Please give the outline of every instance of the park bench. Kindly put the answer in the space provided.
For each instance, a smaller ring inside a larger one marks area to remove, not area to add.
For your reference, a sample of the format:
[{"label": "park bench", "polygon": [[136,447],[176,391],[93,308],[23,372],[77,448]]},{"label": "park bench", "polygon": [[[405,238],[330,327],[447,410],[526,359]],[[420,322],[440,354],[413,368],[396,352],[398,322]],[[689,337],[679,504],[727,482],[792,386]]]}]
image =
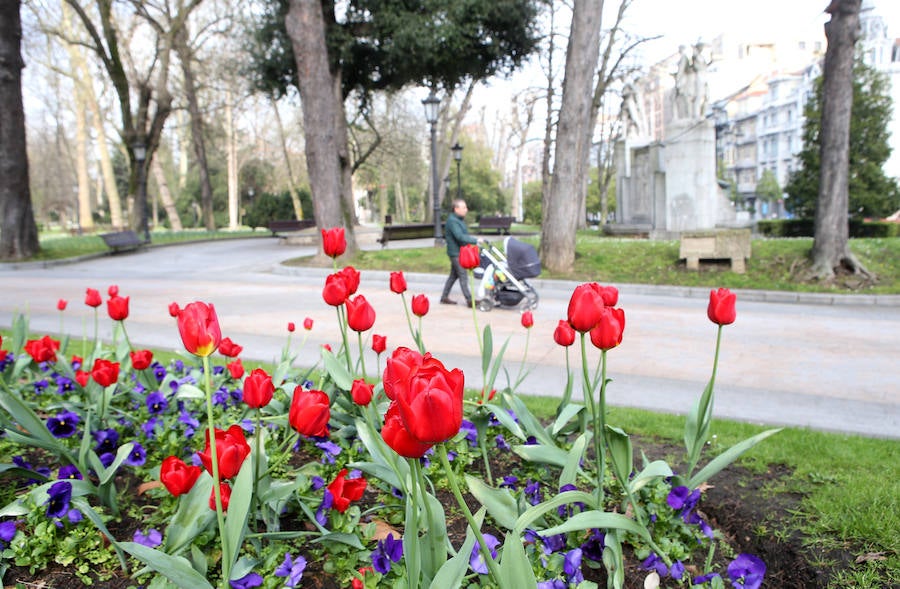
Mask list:
[{"label": "park bench", "polygon": [[686,259],[686,267],[690,270],[699,270],[700,260],[730,260],[732,272],[745,273],[745,261],[751,256],[751,229],[733,229],[698,232],[686,232],[681,234],[679,259]]},{"label": "park bench", "polygon": [[108,247],[115,253],[139,248],[149,242],[142,239],[132,230],[124,230],[115,232],[103,233],[100,236]]},{"label": "park bench", "polygon": [[509,235],[512,223],[514,222],[515,218],[511,216],[502,216],[491,215],[487,216],[483,216],[478,220],[478,224],[475,230],[478,233],[483,233],[486,231],[496,231],[498,234]]},{"label": "park bench", "polygon": [[267,227],[272,233],[272,237],[277,237],[280,232],[292,232],[312,228],[316,226],[315,220],[309,219],[298,220],[294,219],[292,220],[272,220],[268,222]]},{"label": "park bench", "polygon": [[434,237],[434,224],[421,223],[419,224],[396,224],[384,225],[381,238],[377,240],[384,248],[392,240],[398,240]]}]

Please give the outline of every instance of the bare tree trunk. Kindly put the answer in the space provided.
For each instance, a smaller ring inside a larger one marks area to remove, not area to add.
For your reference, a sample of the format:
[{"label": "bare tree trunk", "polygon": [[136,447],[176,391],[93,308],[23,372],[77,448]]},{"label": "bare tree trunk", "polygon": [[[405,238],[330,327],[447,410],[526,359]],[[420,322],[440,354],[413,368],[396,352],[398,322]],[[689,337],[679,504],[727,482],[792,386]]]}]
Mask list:
[{"label": "bare tree trunk", "polygon": [[155,157],[150,167],[157,185],[161,202],[165,211],[171,227],[172,231],[182,231],[183,227],[178,213],[161,164],[159,162],[158,158]]},{"label": "bare tree trunk", "polygon": [[565,74],[556,143],[554,170],[551,182],[549,204],[544,210],[541,245],[542,263],[551,271],[564,273],[571,272],[574,266],[577,219],[577,195],[572,195],[572,188],[581,182],[587,166],[586,155],[590,146],[584,129],[591,121],[593,79],[599,57],[600,32],[603,0],[575,0],[572,23],[567,52]]},{"label": "bare tree trunk", "polygon": [[0,102],[3,106],[0,110],[0,259],[21,259],[31,257],[40,251],[38,232],[33,213],[29,184],[25,123],[21,84],[21,71],[25,67],[21,55],[22,33],[20,15],[20,0],[8,0],[0,4]]},{"label": "bare tree trunk", "polygon": [[213,195],[205,144],[203,118],[199,105],[192,66],[193,56],[189,43],[186,25],[179,29],[175,35],[173,45],[181,65],[185,97],[187,101],[190,118],[194,152],[200,177],[201,205],[204,225],[207,231],[216,231],[213,207]]},{"label": "bare tree trunk", "polygon": [[296,219],[303,220],[303,212],[298,188],[293,171],[287,146],[287,141],[282,119],[276,101],[270,97],[270,103],[273,109],[278,129],[278,134],[287,172],[287,178],[289,191]]},{"label": "bare tree trunk", "polygon": [[179,145],[178,178],[178,191],[180,195],[186,188],[189,169],[189,159],[187,155],[190,151],[190,135],[188,131],[189,127],[186,123],[187,114],[183,111],[178,111],[177,141]]},{"label": "bare tree trunk", "polygon": [[[77,182],[78,214],[78,224],[79,230],[93,230],[92,202],[90,196],[90,180],[88,170],[87,152],[88,138],[84,81],[73,76],[74,95],[73,108],[76,125],[75,152],[75,167]],[[64,43],[73,71],[77,72],[82,71],[78,64],[83,64],[83,58],[78,47],[71,42]],[[63,31],[67,34],[71,34],[72,28],[67,7],[63,3],[62,18]]]},{"label": "bare tree trunk", "polygon": [[555,94],[555,75],[553,62],[555,53],[555,21],[556,11],[552,2],[549,4],[550,16],[550,27],[549,44],[547,54],[547,84],[545,96],[546,102],[546,114],[541,165],[542,223],[545,218],[543,211],[549,209],[550,203],[551,174],[550,163],[555,130],[553,105]]},{"label": "bare tree trunk", "polygon": [[826,11],[831,14],[831,20],[825,24],[827,44],[823,73],[823,96],[820,138],[820,180],[815,219],[814,239],[812,251],[812,275],[824,280],[833,277],[836,269],[842,267],[855,273],[870,274],[849,250],[848,204],[849,192],[849,143],[851,114],[853,101],[853,65],[855,45],[860,33],[859,15],[861,0],[833,0]]},{"label": "bare tree trunk", "polygon": [[[298,85],[301,95],[306,144],[306,157],[316,223],[319,228],[344,226],[348,249],[351,253],[357,249],[354,232],[353,209],[347,210],[344,192],[344,170],[349,168],[349,161],[341,161],[346,154],[346,122],[339,90],[339,78],[330,69],[325,36],[325,20],[322,3],[318,0],[291,0],[285,22],[286,29],[291,40],[297,65]],[[339,138],[343,131],[343,142]]]},{"label": "bare tree trunk", "polygon": [[225,119],[224,123],[226,144],[227,191],[229,220],[229,229],[236,230],[240,225],[240,198],[239,175],[239,165],[237,153],[237,142],[234,122],[233,105],[233,91],[227,87],[225,101]]},{"label": "bare tree trunk", "polygon": [[522,199],[523,192],[521,164],[527,141],[527,136],[534,118],[534,111],[537,97],[527,96],[524,100],[524,121],[519,118],[519,101],[516,102],[513,115],[514,123],[517,127],[517,143],[515,149],[515,170],[513,194],[513,200],[510,213],[519,221],[523,220],[524,213]]}]

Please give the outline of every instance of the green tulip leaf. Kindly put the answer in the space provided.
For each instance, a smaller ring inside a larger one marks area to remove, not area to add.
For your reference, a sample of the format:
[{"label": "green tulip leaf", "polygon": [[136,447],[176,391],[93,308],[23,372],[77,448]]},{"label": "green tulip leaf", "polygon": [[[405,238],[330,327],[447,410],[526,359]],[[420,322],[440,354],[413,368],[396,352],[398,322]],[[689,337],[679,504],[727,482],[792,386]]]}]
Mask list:
[{"label": "green tulip leaf", "polygon": [[493,354],[493,346],[492,333],[490,325],[486,325],[483,331],[482,367],[482,373],[487,374]]},{"label": "green tulip leaf", "polygon": [[780,432],[781,428],[764,431],[733,446],[712,460],[702,469],[689,479],[689,488],[694,489],[728,466],[738,458],[745,452],[760,442],[774,434]]},{"label": "green tulip leaf", "polygon": [[253,486],[254,458],[251,454],[243,463],[234,483],[228,509],[225,515],[225,533],[228,539],[227,545],[229,552],[223,556],[230,563],[234,563],[239,553],[247,527],[247,523],[253,492]]},{"label": "green tulip leaf", "polygon": [[519,516],[517,502],[508,489],[498,489],[488,486],[482,479],[466,474],[465,479],[470,493],[483,505],[494,520],[501,526],[507,529],[513,529]]},{"label": "green tulip leaf", "polygon": [[527,440],[527,437],[519,425],[515,420],[515,418],[510,415],[507,410],[495,404],[487,404],[486,406],[493,414],[496,419],[508,430],[515,436],[523,441]]},{"label": "green tulip leaf", "polygon": [[568,453],[568,458],[564,466],[559,479],[559,484],[560,488],[567,484],[574,484],[575,482],[589,437],[589,433],[583,433],[576,439]]},{"label": "green tulip leaf", "polygon": [[561,506],[576,503],[583,503],[590,508],[594,508],[596,504],[596,500],[593,495],[580,491],[567,491],[557,495],[549,500],[529,508],[518,517],[513,531],[521,535],[534,522],[545,514],[556,509]]},{"label": "green tulip leaf", "polygon": [[670,466],[664,461],[658,460],[649,464],[629,482],[629,487],[632,493],[635,493],[651,481],[657,478],[674,476]]},{"label": "green tulip leaf", "polygon": [[516,445],[511,448],[519,456],[529,461],[550,464],[560,467],[565,467],[569,456],[567,452],[555,446],[549,445]]},{"label": "green tulip leaf", "polygon": [[[428,589],[444,589],[460,587],[469,565],[469,559],[476,542],[475,536],[471,527],[467,527],[465,540],[459,550],[452,558],[448,559],[438,571]],[[480,528],[483,522],[486,510],[483,506],[473,515]]]},{"label": "green tulip leaf", "polygon": [[624,515],[595,510],[582,512],[574,515],[563,523],[540,531],[545,535],[551,535],[595,528],[602,529],[618,529],[636,534],[647,541],[651,540],[649,533],[644,527]]},{"label": "green tulip leaf", "polygon": [[322,354],[326,371],[337,386],[339,388],[346,391],[350,391],[352,387],[353,377],[348,371],[345,365],[341,363],[333,353],[327,350],[323,349]]},{"label": "green tulip leaf", "polygon": [[[576,417],[579,413],[585,409],[585,406],[581,404],[569,403],[563,407],[553,425],[551,429],[551,434],[555,436],[570,422],[572,418]],[[567,383],[570,390],[571,388],[571,383]]]},{"label": "green tulip leaf", "polygon": [[607,444],[609,449],[615,473],[620,482],[624,485],[628,483],[628,479],[633,469],[633,450],[631,441],[629,437],[624,431],[619,428],[607,425],[606,430]]},{"label": "green tulip leaf", "polygon": [[194,569],[186,558],[179,556],[173,556],[152,548],[133,542],[123,542],[118,544],[121,548],[143,562],[151,568],[168,579],[181,589],[214,589],[207,579]]},{"label": "green tulip leaf", "polygon": [[519,589],[529,587],[536,587],[537,583],[533,568],[528,560],[523,545],[521,536],[508,532],[504,540],[500,562],[500,583],[502,589]]},{"label": "green tulip leaf", "polygon": [[176,398],[183,399],[205,399],[205,392],[196,386],[188,383],[184,383],[179,386],[176,394]]},{"label": "green tulip leaf", "polygon": [[109,482],[123,462],[127,459],[134,446],[134,442],[128,442],[118,448],[115,458],[108,468],[102,471],[99,481],[100,485],[103,485]]}]

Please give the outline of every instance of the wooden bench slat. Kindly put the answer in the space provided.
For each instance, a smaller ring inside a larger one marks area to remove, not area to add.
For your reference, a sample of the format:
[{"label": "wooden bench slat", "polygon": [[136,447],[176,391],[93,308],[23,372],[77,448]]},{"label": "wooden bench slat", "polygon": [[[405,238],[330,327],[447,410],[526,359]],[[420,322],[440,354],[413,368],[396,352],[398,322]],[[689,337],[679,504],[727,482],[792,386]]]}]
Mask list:
[{"label": "wooden bench slat", "polygon": [[316,226],[315,220],[309,219],[295,220],[272,220],[268,222],[267,227],[275,237],[280,232],[300,231],[306,229],[312,228]]},{"label": "wooden bench slat", "polygon": [[434,234],[434,224],[403,224],[399,225],[395,224],[389,225],[384,225],[382,233],[382,237],[378,240],[384,247],[392,240],[414,239],[432,237]]},{"label": "wooden bench slat", "polygon": [[510,234],[511,226],[515,219],[511,216],[500,216],[492,215],[490,216],[482,216],[479,220],[476,229],[477,232],[492,231],[496,231],[500,234]]},{"label": "wooden bench slat", "polygon": [[115,232],[105,233],[100,235],[104,242],[109,247],[115,252],[138,248],[147,243],[142,239],[132,230],[126,230]]}]

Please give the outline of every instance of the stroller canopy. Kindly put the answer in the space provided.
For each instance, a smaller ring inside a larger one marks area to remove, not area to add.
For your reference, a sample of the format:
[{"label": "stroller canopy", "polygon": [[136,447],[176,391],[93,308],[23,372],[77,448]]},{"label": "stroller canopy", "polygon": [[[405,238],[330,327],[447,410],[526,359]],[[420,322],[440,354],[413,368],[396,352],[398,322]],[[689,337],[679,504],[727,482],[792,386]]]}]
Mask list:
[{"label": "stroller canopy", "polygon": [[537,251],[532,245],[518,240],[512,237],[507,237],[504,242],[504,246],[510,272],[518,279],[531,278],[539,276],[541,271],[541,266]]}]

